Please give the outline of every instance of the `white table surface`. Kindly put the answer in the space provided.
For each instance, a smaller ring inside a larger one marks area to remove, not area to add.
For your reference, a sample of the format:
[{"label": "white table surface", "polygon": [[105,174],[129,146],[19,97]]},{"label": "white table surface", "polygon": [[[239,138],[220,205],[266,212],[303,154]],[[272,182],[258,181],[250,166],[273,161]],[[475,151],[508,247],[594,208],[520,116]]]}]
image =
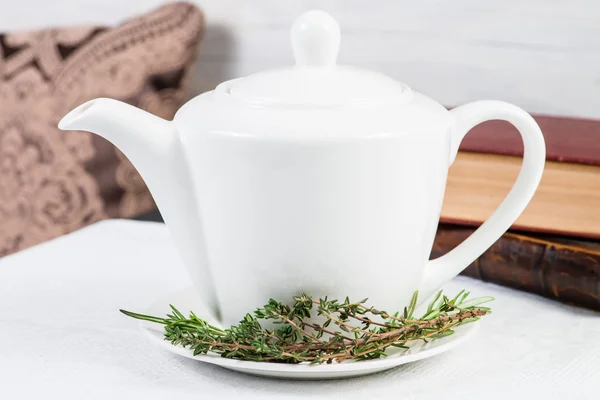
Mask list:
[{"label": "white table surface", "polygon": [[124,221],[107,221],[0,260],[0,399],[84,399],[107,398],[181,399],[256,398],[329,398],[488,399],[523,398],[598,399],[600,395],[600,314],[564,305],[538,297],[459,276],[444,287],[451,293],[467,287],[475,295],[492,295],[497,299],[492,305],[494,313],[483,319],[481,329],[472,341],[443,355],[375,375],[351,380],[311,382],[283,381],[247,376],[173,355],[156,347],[144,337],[136,322],[120,314],[118,308],[142,311],[159,296],[189,286],[186,274],[170,242],[166,227],[156,223]]}]

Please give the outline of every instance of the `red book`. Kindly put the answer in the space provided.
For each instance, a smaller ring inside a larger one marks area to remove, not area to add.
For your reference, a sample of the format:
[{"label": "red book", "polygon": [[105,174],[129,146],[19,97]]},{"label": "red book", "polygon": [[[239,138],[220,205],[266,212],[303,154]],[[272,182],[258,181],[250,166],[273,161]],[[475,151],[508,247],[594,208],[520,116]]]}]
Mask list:
[{"label": "red book", "polygon": [[[547,162],[542,182],[530,204],[514,225],[513,229],[525,231],[549,233],[575,237],[600,238],[600,147],[600,121],[593,120],[546,116],[534,116],[543,131],[547,146]],[[441,216],[442,222],[476,226],[485,221],[502,201],[512,186],[520,169],[523,148],[520,136],[514,127],[504,121],[491,121],[475,127],[463,140],[458,157],[449,172],[446,194]]]},{"label": "red book", "polygon": [[[552,161],[567,162],[581,164],[600,165],[600,120],[595,120],[539,115],[534,117],[542,131],[546,142],[547,152],[547,160]],[[475,127],[465,138],[461,144],[460,149],[464,151],[518,156],[522,156],[523,148],[520,136],[513,126],[503,121],[490,121]]]}]

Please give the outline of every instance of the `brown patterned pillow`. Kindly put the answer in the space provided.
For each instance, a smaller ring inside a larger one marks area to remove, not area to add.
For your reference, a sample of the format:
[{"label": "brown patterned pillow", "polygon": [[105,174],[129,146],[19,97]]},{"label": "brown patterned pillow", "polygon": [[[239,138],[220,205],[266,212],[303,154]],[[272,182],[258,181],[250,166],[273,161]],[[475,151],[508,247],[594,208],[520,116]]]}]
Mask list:
[{"label": "brown patterned pillow", "polygon": [[115,217],[130,217],[152,210],[155,205],[141,178],[126,158],[105,140],[85,132],[61,132],[56,124],[68,111],[88,100],[98,97],[109,97],[125,101],[169,120],[185,100],[185,91],[204,25],[202,12],[188,3],[174,3],[129,21],[115,28],[89,27],[38,30],[33,32],[0,34],[0,257],[72,231],[99,220]]}]

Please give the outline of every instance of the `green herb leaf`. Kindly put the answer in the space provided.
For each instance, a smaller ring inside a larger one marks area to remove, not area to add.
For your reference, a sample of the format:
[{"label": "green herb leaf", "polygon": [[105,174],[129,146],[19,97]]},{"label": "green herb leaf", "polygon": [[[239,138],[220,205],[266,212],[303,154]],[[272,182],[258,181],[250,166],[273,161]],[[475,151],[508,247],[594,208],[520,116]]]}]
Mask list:
[{"label": "green herb leaf", "polygon": [[[304,293],[294,297],[289,304],[270,299],[268,303],[245,315],[238,324],[224,330],[210,324],[192,312],[187,319],[175,306],[171,305],[171,313],[163,318],[119,310],[124,314],[132,318],[164,325],[164,338],[172,344],[189,348],[194,355],[214,353],[227,358],[253,361],[291,363],[312,363],[316,364],[381,358],[386,356],[386,349],[391,347],[408,349],[407,343],[417,340],[429,341],[451,335],[457,326],[475,321],[491,312],[489,308],[480,306],[494,299],[489,296],[468,300],[469,292],[463,290],[451,299],[439,291],[427,308],[425,315],[420,319],[413,319],[418,299],[418,292],[414,293],[408,306],[404,307],[402,315],[398,312],[392,314],[365,305],[366,299],[352,303],[348,297],[341,303],[326,297],[316,300]],[[269,324],[278,324],[276,329],[271,330],[262,328],[261,321],[270,320]],[[323,323],[310,318],[314,306]],[[329,328],[333,321],[335,327]]]}]

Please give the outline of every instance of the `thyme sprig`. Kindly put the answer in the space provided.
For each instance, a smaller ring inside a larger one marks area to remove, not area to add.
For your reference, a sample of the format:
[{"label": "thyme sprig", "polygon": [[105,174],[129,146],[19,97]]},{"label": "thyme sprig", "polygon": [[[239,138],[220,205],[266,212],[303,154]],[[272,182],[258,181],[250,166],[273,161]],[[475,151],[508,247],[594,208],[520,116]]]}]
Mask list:
[{"label": "thyme sprig", "polygon": [[[170,314],[163,318],[119,310],[126,315],[138,319],[164,325],[166,341],[191,349],[194,355],[213,353],[219,354],[223,357],[244,360],[287,363],[326,363],[374,359],[386,356],[386,350],[392,347],[407,348],[406,343],[420,339],[425,341],[451,335],[456,326],[476,320],[492,311],[481,305],[494,299],[487,297],[466,300],[470,293],[463,290],[453,298],[448,298],[440,290],[419,319],[414,317],[419,293],[414,293],[409,305],[400,313],[390,313],[365,305],[367,298],[358,302],[330,300],[326,297],[316,300],[306,294],[294,297],[291,306],[272,299],[265,305],[248,314],[236,325],[223,329],[210,324],[193,313],[186,317],[172,305]],[[260,321],[271,320],[280,327],[272,329],[263,328]],[[315,311],[319,318],[310,318]]]}]

